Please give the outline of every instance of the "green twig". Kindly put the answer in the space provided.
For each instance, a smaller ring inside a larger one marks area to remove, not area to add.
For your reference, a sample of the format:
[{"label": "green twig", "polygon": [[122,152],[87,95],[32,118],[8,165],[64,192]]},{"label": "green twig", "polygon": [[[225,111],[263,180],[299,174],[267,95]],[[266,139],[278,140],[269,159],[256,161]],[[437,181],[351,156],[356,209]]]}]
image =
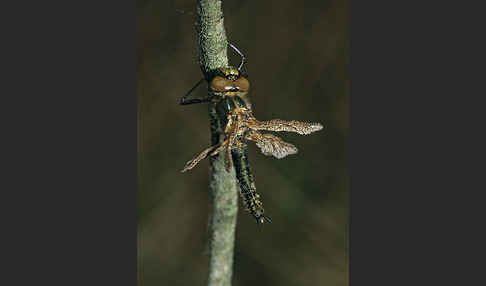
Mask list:
[{"label": "green twig", "polygon": [[[209,220],[210,254],[208,286],[231,286],[236,221],[238,206],[238,193],[234,168],[232,167],[230,172],[226,172],[224,165],[224,152],[210,159],[210,192],[211,212]],[[225,33],[221,0],[197,0],[197,21],[196,25],[198,44],[198,55],[201,69],[206,78],[215,69],[228,66],[226,33]],[[211,137],[212,145],[219,143],[224,139],[222,128],[219,124],[214,104],[209,104],[209,111],[211,127]]]}]

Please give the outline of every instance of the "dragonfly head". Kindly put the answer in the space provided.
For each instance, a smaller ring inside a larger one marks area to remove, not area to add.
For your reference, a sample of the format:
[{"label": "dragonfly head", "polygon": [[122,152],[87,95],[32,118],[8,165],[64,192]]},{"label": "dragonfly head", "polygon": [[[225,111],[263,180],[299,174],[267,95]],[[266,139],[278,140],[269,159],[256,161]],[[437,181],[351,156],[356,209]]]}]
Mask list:
[{"label": "dragonfly head", "polygon": [[247,78],[243,75],[240,72],[237,68],[233,67],[227,67],[219,69],[217,74],[210,80],[209,86],[211,91],[216,92],[221,92],[225,93],[230,92],[248,92],[249,88],[250,88],[250,84]]}]

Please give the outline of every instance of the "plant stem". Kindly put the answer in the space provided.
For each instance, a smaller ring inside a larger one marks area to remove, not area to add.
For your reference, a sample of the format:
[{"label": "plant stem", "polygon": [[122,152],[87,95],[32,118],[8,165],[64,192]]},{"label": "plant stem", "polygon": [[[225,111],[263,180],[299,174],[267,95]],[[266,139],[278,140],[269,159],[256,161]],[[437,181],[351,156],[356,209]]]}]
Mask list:
[{"label": "plant stem", "polygon": [[[210,158],[210,184],[209,188],[210,194],[211,212],[209,220],[209,244],[210,254],[208,286],[231,286],[236,221],[238,206],[238,193],[235,172],[233,166],[229,172],[225,171],[224,163],[225,151],[218,155]],[[202,71],[206,78],[215,69],[228,66],[226,33],[225,33],[221,0],[197,0],[197,20],[196,24],[199,62]],[[219,123],[214,104],[209,104],[209,112],[211,128],[211,136],[212,146],[224,140],[223,130]]]}]

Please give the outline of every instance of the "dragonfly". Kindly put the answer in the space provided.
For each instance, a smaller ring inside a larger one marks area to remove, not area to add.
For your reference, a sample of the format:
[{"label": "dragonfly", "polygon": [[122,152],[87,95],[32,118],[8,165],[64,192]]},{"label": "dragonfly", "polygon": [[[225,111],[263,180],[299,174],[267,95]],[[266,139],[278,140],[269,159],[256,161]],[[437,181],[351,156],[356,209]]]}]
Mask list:
[{"label": "dragonfly", "polygon": [[206,149],[187,162],[181,172],[185,172],[191,170],[203,159],[223,153],[225,154],[225,169],[229,172],[232,166],[234,166],[242,200],[247,210],[256,220],[259,225],[272,220],[265,215],[263,204],[256,190],[254,178],[249,165],[247,142],[254,142],[263,154],[280,159],[298,152],[297,147],[290,143],[286,142],[279,137],[269,133],[262,133],[262,131],[282,132],[292,132],[302,135],[307,135],[323,129],[322,123],[312,122],[290,121],[278,119],[266,121],[259,121],[254,116],[248,94],[250,90],[250,85],[247,74],[242,71],[246,58],[238,48],[232,44],[227,44],[242,58],[238,67],[222,67],[211,72],[207,78],[208,86],[208,97],[187,99],[191,92],[206,79],[202,79],[181,98],[180,105],[187,105],[207,102],[214,105],[219,123],[224,132],[224,140]]}]

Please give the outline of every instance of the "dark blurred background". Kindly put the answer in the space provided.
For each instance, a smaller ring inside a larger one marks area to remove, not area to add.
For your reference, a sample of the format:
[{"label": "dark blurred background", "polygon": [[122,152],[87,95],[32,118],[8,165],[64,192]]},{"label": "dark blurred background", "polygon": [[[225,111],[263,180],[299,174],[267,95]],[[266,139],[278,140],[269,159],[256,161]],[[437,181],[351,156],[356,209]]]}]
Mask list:
[{"label": "dark blurred background", "polygon": [[[274,222],[260,229],[253,218],[240,206],[237,226],[233,285],[348,285],[348,251],[349,172],[348,168],[349,92],[348,51],[349,43],[348,24],[348,0],[296,1],[228,1],[223,2],[226,32],[229,40],[244,52],[248,60],[246,67],[252,86],[251,97],[255,118],[266,120],[277,118],[289,120],[317,121],[326,125],[324,130],[307,136],[279,133],[285,140],[299,147],[299,153],[280,160],[260,154],[255,145],[250,144],[250,162],[265,209]],[[208,203],[208,160],[204,160],[192,171],[183,174],[179,171],[190,158],[210,145],[210,138],[207,105],[178,106],[179,98],[202,77],[196,58],[195,1],[137,0],[137,36],[138,156],[138,286],[165,285],[205,285],[208,270],[207,233]],[[230,62],[235,65],[239,64],[239,58],[229,50]],[[194,96],[205,96],[207,86],[199,87]]]}]

